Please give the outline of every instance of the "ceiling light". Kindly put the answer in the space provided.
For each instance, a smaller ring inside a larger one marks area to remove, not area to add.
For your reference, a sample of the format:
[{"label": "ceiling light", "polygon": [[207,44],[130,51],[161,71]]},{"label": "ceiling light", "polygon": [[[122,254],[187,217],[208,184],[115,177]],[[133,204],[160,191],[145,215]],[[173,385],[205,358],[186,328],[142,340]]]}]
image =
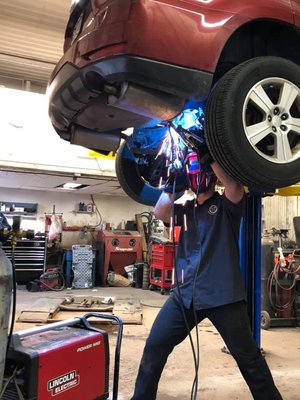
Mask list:
[{"label": "ceiling light", "polygon": [[57,186],[55,187],[58,188],[69,190],[78,190],[90,186],[88,185],[81,184],[79,183],[72,182],[68,182]]}]

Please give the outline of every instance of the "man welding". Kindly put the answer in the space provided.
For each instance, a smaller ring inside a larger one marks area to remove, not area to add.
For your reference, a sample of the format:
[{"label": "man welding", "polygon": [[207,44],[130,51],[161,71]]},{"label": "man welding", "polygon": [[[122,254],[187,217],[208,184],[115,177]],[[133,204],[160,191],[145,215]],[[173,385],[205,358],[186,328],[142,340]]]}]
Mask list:
[{"label": "man welding", "polygon": [[[159,380],[168,357],[176,345],[180,344],[190,333],[193,328],[206,318],[210,320],[219,332],[231,354],[234,358],[255,400],[276,400],[282,398],[274,383],[270,370],[252,335],[245,303],[246,298],[240,270],[238,241],[240,221],[243,215],[245,200],[244,187],[225,173],[217,163],[213,161],[206,145],[202,145],[197,157],[200,161],[195,168],[195,158],[187,173],[183,170],[170,176],[154,209],[155,217],[170,225],[182,226],[178,244],[175,270],[177,279],[168,299],[157,316],[145,345],[136,381],[132,400],[156,400]],[[189,187],[195,192],[195,199],[182,204],[174,204],[174,199]],[[195,378],[192,390],[191,399],[197,399],[197,366],[195,362]],[[222,195],[215,190],[217,179],[222,183],[225,189]]]}]

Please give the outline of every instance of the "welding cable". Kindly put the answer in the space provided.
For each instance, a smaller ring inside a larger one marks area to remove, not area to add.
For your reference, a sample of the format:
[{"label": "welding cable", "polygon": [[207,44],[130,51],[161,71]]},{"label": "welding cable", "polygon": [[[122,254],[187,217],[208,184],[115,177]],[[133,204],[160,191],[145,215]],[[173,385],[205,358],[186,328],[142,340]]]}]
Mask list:
[{"label": "welding cable", "polygon": [[[175,253],[176,255],[175,240],[175,231],[174,226],[175,208],[174,204],[175,198],[176,176],[173,183],[172,198],[172,203],[171,216],[173,223],[171,224],[172,234],[172,246],[173,252],[174,272],[175,284],[178,291],[178,296],[176,293],[176,297],[178,301],[187,331],[190,342],[191,347],[193,356],[195,371],[198,372],[198,364],[197,357],[193,340],[185,312],[184,305],[181,292],[178,278],[178,274]],[[195,395],[198,393],[194,393],[195,379],[194,380],[191,393],[191,400],[195,400],[196,399]]]},{"label": "welding cable", "polygon": [[[198,328],[198,323],[197,314],[195,306],[196,288],[196,282],[200,267],[200,263],[199,261],[193,280],[192,300],[192,304],[194,316],[196,331],[196,358],[195,373],[192,390],[193,390],[195,394],[197,394],[198,386],[198,378],[200,362],[200,340]],[[194,223],[197,228],[196,219],[196,210],[198,193],[199,189],[199,185],[198,184],[196,195],[194,202],[194,203],[193,211]],[[202,247],[200,243],[200,258],[201,260]]]},{"label": "welding cable", "polygon": [[[198,329],[197,316],[197,312],[195,307],[196,291],[196,284],[200,269],[200,262],[199,262],[193,278],[192,302],[193,311],[194,315],[196,331],[196,354],[195,375],[192,389],[196,396],[198,389],[198,376],[200,364],[200,338]],[[195,195],[193,210],[193,214],[194,224],[197,228],[196,209],[197,211],[197,199],[199,194],[200,184],[202,179],[197,175],[197,189]],[[199,251],[200,255],[199,259],[202,260],[202,246],[200,240],[200,247]],[[198,160],[200,159],[199,149],[197,147],[196,151]]]},{"label": "welding cable", "polygon": [[8,335],[7,345],[6,352],[8,352],[10,346],[11,340],[13,333],[15,321],[16,313],[16,298],[17,284],[16,280],[15,261],[15,246],[13,243],[13,237],[11,240],[11,254],[12,274],[12,292],[13,296],[12,299],[11,316],[10,323],[10,327]]},{"label": "welding cable", "polygon": [[[200,362],[200,339],[199,335],[198,326],[197,312],[195,307],[196,287],[196,282],[200,267],[200,262],[199,262],[193,279],[192,300],[192,305],[193,311],[196,330],[196,355],[195,370],[195,374],[192,389],[192,393],[194,393],[194,396],[197,396],[198,386],[198,378]],[[193,208],[193,217],[195,226],[197,227],[196,213],[197,203],[197,198],[199,194],[199,179],[198,177],[198,181],[197,190],[195,196]],[[200,258],[201,260],[202,247],[200,247]],[[197,155],[199,159],[199,154],[197,154]]]}]

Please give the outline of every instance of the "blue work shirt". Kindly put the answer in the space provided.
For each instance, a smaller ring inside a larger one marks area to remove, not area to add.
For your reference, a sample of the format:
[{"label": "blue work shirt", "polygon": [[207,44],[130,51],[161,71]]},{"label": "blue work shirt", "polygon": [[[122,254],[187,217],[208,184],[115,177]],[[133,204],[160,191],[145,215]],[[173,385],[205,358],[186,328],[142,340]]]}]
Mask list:
[{"label": "blue work shirt", "polygon": [[177,249],[176,268],[179,287],[173,287],[171,291],[181,295],[184,305],[188,310],[194,302],[195,309],[204,309],[223,305],[246,299],[241,273],[238,242],[240,222],[244,211],[245,197],[236,205],[225,197],[217,192],[201,205],[196,205],[195,201],[189,201],[184,205],[175,205],[175,225],[181,226],[180,238]]}]

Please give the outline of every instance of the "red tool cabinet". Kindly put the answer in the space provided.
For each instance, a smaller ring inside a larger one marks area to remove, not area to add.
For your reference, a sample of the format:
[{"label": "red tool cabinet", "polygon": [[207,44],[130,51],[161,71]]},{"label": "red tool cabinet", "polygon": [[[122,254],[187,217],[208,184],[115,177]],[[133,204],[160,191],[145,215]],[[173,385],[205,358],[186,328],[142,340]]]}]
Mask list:
[{"label": "red tool cabinet", "polygon": [[150,282],[150,291],[157,287],[161,289],[161,294],[164,294],[166,289],[170,289],[172,285],[172,278],[174,266],[174,248],[172,244],[151,244]]}]

